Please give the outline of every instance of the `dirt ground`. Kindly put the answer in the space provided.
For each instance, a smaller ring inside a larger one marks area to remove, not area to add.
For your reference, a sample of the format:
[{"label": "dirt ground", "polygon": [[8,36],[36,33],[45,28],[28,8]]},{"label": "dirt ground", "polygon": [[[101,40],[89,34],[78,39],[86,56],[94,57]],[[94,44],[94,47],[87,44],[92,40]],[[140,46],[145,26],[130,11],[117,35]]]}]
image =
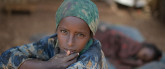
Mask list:
[{"label": "dirt ground", "polygon": [[[32,5],[36,9],[30,14],[12,14],[8,15],[3,13],[4,12],[0,12],[0,52],[2,52],[12,47],[17,46],[18,46],[32,42],[30,40],[30,39],[32,36],[41,35],[39,34],[48,35],[53,34],[55,30],[55,13],[62,1],[60,0],[44,0],[38,3]],[[103,21],[113,24],[117,24],[126,25],[137,28],[142,34],[148,43],[149,42],[156,44],[161,50],[165,51],[165,24],[159,22],[153,18],[146,12],[144,12],[140,10],[133,10],[129,8],[119,9],[115,11],[112,11],[112,10],[106,3],[102,2],[95,2],[98,7],[100,16],[100,20]],[[0,4],[0,9],[5,5],[1,4]]]}]

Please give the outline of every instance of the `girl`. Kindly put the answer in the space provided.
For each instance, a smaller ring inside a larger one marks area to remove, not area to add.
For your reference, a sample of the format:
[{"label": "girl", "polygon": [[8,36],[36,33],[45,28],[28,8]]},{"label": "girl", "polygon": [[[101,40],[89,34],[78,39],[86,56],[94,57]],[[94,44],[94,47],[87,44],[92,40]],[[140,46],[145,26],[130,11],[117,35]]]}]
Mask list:
[{"label": "girl", "polygon": [[100,43],[98,40],[92,39],[95,34],[99,20],[99,17],[97,8],[95,4],[89,0],[64,0],[64,1],[61,5],[56,13],[56,34],[53,35],[40,40],[40,41],[25,45],[12,48],[4,52],[0,57],[0,68],[4,68],[8,69],[12,68],[29,69],[63,69],[65,68],[72,69],[76,68],[81,69],[87,68],[94,69],[107,69],[106,61],[103,53],[100,47]]}]

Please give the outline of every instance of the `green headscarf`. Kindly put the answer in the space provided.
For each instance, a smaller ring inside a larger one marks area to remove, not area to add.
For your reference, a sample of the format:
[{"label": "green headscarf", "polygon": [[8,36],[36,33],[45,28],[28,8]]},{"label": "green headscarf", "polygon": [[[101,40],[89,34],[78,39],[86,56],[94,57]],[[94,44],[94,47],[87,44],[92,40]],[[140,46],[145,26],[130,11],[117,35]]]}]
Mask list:
[{"label": "green headscarf", "polygon": [[[88,0],[64,0],[64,1],[58,9],[56,13],[56,29],[57,29],[59,24],[62,19],[68,16],[74,16],[80,18],[85,21],[88,25],[94,36],[97,30],[97,27],[99,23],[99,17],[98,10],[96,6],[92,1]],[[84,52],[91,46],[93,42],[93,38],[91,38],[88,42],[85,47],[80,53]]]}]

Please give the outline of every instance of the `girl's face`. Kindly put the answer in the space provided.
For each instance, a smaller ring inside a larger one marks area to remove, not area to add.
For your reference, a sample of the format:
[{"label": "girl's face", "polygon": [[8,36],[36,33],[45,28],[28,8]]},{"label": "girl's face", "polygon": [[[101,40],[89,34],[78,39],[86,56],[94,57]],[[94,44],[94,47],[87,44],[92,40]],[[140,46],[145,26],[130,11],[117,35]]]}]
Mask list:
[{"label": "girl's face", "polygon": [[62,19],[59,25],[57,30],[58,36],[59,46],[61,50],[67,52],[68,50],[71,51],[71,55],[73,53],[77,53],[81,52],[89,40],[90,38],[90,30],[86,22],[79,18],[70,16],[68,17],[66,17]]}]

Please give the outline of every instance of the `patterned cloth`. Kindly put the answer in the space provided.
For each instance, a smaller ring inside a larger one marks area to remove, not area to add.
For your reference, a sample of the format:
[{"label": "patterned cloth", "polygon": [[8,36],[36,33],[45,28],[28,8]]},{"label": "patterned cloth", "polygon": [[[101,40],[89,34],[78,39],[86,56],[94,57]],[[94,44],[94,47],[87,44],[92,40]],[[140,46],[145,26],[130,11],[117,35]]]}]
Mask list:
[{"label": "patterned cloth", "polygon": [[[40,40],[40,41],[29,44],[23,45],[24,46],[19,46],[12,48],[8,50],[3,53],[2,54],[0,57],[0,69],[16,69],[25,61],[29,59],[39,59],[45,61],[49,60],[49,59],[57,54],[57,49],[55,49],[56,42],[57,38],[57,34],[53,34],[55,35],[50,36]],[[69,66],[68,69],[87,69],[85,68],[94,69],[108,69],[107,63],[103,53],[100,47],[101,47],[100,42],[98,40],[94,40],[93,44],[92,44],[88,50],[81,55],[79,57],[77,62]]]}]

